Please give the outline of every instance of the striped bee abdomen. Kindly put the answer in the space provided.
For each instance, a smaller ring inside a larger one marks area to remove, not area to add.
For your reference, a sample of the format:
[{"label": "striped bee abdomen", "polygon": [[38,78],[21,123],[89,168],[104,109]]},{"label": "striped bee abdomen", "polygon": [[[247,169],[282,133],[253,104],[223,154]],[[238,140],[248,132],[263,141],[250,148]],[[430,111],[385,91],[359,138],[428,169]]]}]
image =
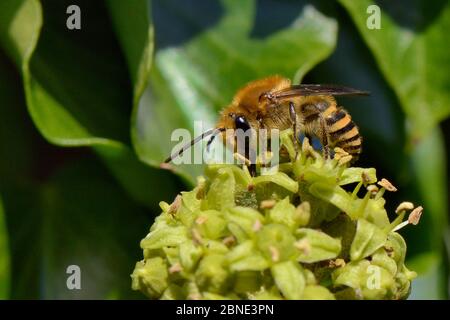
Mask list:
[{"label": "striped bee abdomen", "polygon": [[362,139],[359,133],[358,128],[352,120],[350,116],[344,109],[340,108],[336,108],[336,110],[327,116],[325,120],[326,120],[327,129],[329,136],[331,144],[344,150],[355,157],[361,153],[362,149]]}]

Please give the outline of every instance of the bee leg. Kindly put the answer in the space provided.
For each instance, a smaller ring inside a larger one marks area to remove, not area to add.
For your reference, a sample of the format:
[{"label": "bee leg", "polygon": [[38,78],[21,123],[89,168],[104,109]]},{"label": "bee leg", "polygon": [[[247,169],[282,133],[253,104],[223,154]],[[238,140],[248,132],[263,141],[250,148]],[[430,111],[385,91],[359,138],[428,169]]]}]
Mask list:
[{"label": "bee leg", "polygon": [[329,147],[330,146],[326,145],[322,148],[324,148],[324,157],[325,159],[329,159],[330,158],[330,154]]},{"label": "bee leg", "polygon": [[299,139],[300,139],[299,135],[298,126],[297,115],[295,110],[295,106],[293,102],[289,102],[289,110],[290,118],[292,122],[293,126],[294,138],[293,140],[296,153],[295,158],[296,159],[297,159],[298,153],[298,147],[300,143]]},{"label": "bee leg", "polygon": [[325,120],[326,119],[320,118],[320,138],[323,150],[324,157],[325,159],[329,159],[330,155],[329,145],[328,136],[326,129],[326,125]]},{"label": "bee leg", "polygon": [[247,166],[248,169],[251,176],[254,177],[256,176],[256,164],[251,164]]},{"label": "bee leg", "polygon": [[310,145],[312,146],[313,144],[313,138],[314,136],[310,133],[306,133],[305,131],[304,135],[306,139],[307,138]]},{"label": "bee leg", "polygon": [[289,106],[289,112],[291,121],[293,125],[293,128],[295,139],[298,143],[299,141],[298,130],[297,115],[295,109],[294,103],[290,101]]},{"label": "bee leg", "polygon": [[234,158],[239,162],[237,163],[242,163],[242,166],[247,168],[249,172],[252,177],[256,176],[256,164],[251,162],[248,158],[248,157],[237,152],[233,154]]},{"label": "bee leg", "polygon": [[261,129],[264,129],[263,117],[262,116],[260,113],[258,113],[256,119],[259,125],[260,130]]},{"label": "bee leg", "polygon": [[257,155],[255,154],[255,150],[249,146],[247,150],[246,151],[246,157],[249,164],[247,164],[247,169],[248,167],[251,176],[254,177],[255,177],[257,172],[256,169],[257,169],[256,165],[256,161]]},{"label": "bee leg", "polygon": [[[262,117],[261,113],[258,113],[256,117],[259,127],[259,129],[265,129],[265,126],[263,120],[263,115]],[[270,142],[271,141],[267,139],[267,134],[263,136],[258,137],[265,139],[265,142],[263,143],[267,143],[267,144],[266,148],[269,149]],[[264,162],[259,165],[262,167],[268,167],[269,165],[263,161]],[[269,150],[260,150],[260,152],[266,152]],[[265,159],[265,157],[262,158]]]}]

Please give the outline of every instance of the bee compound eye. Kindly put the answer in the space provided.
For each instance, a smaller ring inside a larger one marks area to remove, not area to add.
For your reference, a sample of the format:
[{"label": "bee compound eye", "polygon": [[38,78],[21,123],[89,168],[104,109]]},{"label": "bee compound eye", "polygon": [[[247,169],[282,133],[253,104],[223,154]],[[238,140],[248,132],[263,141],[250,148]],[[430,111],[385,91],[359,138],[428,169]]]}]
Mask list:
[{"label": "bee compound eye", "polygon": [[237,116],[235,119],[235,125],[236,129],[243,129],[241,130],[246,131],[250,129],[250,126],[247,120],[244,116]]}]

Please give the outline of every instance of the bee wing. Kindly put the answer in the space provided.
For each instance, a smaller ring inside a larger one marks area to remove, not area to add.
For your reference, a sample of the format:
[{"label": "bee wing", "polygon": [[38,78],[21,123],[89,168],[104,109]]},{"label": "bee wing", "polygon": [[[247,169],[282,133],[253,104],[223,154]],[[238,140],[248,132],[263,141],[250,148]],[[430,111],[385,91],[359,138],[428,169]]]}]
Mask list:
[{"label": "bee wing", "polygon": [[299,96],[321,95],[342,96],[354,96],[369,95],[369,92],[356,89],[348,87],[338,85],[326,84],[301,84],[299,85],[294,85],[289,88],[279,91],[272,93],[273,97],[278,99]]}]

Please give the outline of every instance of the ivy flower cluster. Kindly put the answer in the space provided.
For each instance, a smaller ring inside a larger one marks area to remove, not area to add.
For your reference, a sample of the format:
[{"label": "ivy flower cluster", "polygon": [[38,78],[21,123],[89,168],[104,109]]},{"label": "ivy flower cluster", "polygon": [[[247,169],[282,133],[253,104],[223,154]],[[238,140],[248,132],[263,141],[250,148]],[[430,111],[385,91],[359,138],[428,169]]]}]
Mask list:
[{"label": "ivy flower cluster", "polygon": [[407,224],[417,224],[423,209],[408,202],[400,203],[391,221],[385,208],[385,191],[393,192],[397,189],[386,179],[377,180],[375,168],[349,167],[351,157],[342,150],[336,148],[334,159],[325,159],[304,139],[302,146],[293,143],[291,130],[287,130],[280,136],[288,160],[279,165],[276,172],[251,176],[245,166],[225,165],[209,165],[193,190],[179,194],[172,204],[160,202],[162,213],[157,217],[148,234],[141,242],[144,258],[137,263],[131,276],[133,289],[141,291],[150,298],[157,299],[404,299],[408,297],[412,279],[417,275],[405,267],[406,243],[398,231]]}]

